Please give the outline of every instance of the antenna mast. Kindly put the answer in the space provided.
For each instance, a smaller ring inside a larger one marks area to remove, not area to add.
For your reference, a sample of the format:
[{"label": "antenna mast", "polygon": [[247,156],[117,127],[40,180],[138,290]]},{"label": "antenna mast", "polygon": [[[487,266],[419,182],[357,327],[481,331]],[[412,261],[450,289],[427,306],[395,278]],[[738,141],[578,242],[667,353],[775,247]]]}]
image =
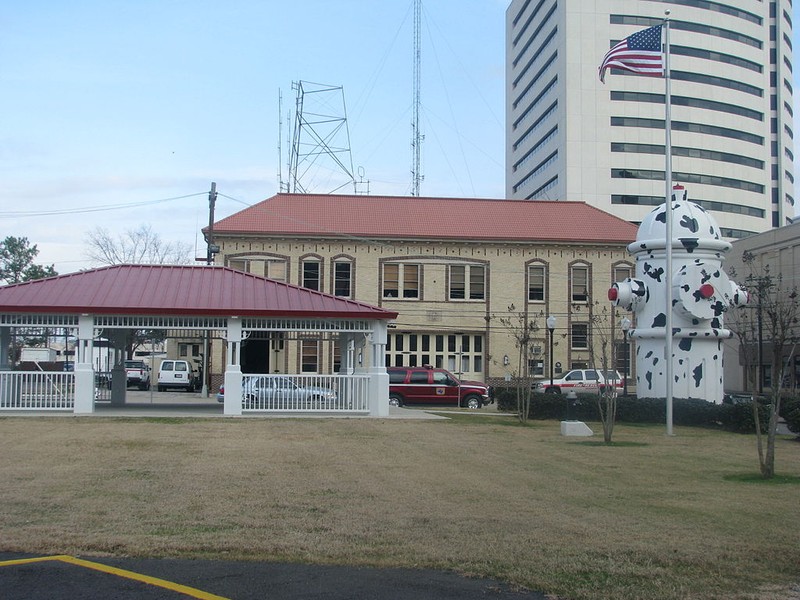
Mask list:
[{"label": "antenna mast", "polygon": [[280,88],[278,91],[278,141],[277,146],[278,156],[277,167],[278,191],[283,193],[284,189],[284,185],[282,177],[282,94]]},{"label": "antenna mast", "polygon": [[420,129],[420,98],[421,52],[421,22],[422,0],[414,0],[414,30],[413,93],[412,138],[411,142],[412,150],[412,196],[420,196],[420,185],[423,178],[421,171],[421,146],[424,138]]},{"label": "antenna mast", "polygon": [[295,123],[289,165],[289,172],[286,192],[292,193],[309,193],[312,188],[326,187],[330,190],[322,193],[334,193],[347,186],[353,186],[354,193],[358,191],[354,175],[343,90],[342,86],[333,86],[303,81],[292,82],[292,86],[297,92],[295,114]]}]

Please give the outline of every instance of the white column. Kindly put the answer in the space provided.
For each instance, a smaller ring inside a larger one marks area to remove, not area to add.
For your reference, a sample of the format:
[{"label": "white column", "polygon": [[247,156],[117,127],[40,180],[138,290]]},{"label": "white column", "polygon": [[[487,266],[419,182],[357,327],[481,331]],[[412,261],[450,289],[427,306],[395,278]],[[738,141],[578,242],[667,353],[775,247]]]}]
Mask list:
[{"label": "white column", "polygon": [[369,387],[370,415],[377,417],[385,417],[389,415],[389,377],[385,367],[385,361],[388,327],[388,323],[382,320],[372,322],[373,328],[371,339],[371,347],[370,360],[368,372],[370,377]]},{"label": "white column", "polygon": [[10,357],[9,349],[11,344],[11,327],[4,326],[0,328],[0,399],[10,404],[12,400],[16,396],[12,378],[8,376],[3,376],[2,373],[11,371]]},{"label": "white column", "polygon": [[81,315],[79,319],[78,336],[75,349],[75,389],[74,412],[78,414],[94,413],[95,381],[95,375],[92,363],[94,331],[94,320],[92,315]]},{"label": "white column", "polygon": [[232,316],[228,321],[226,337],[227,349],[227,361],[224,379],[224,415],[242,415],[242,373],[240,363],[240,357],[242,337],[242,324],[240,319]]},{"label": "white column", "polygon": [[11,370],[9,349],[11,342],[11,328],[7,326],[0,327],[0,370]]}]

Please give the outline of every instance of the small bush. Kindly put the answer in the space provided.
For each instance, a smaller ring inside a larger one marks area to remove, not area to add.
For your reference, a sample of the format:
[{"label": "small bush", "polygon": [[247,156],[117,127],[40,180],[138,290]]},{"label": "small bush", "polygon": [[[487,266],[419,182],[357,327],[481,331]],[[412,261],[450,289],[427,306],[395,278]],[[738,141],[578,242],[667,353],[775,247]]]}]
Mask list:
[{"label": "small bush", "polygon": [[[716,428],[742,433],[755,433],[755,427],[751,402],[732,404],[717,404],[703,400],[675,398],[673,402],[673,423],[677,425]],[[593,394],[576,394],[576,399],[569,403],[566,394],[532,393],[529,418],[539,420],[563,420],[600,421],[597,405],[597,396]],[[634,396],[619,396],[617,400],[617,422],[658,424],[666,422],[666,401],[662,398],[638,398]],[[517,411],[517,393],[515,388],[497,388],[495,398],[499,410],[513,412]],[[783,412],[788,423],[792,419],[791,430],[800,432],[800,398],[786,403]],[[759,414],[763,432],[768,424],[769,406],[759,403]]]},{"label": "small bush", "polygon": [[[752,402],[740,402],[742,403],[720,405],[720,420],[723,428],[729,431],[741,433],[755,433],[755,423]],[[769,405],[758,402],[759,418],[762,433],[766,433],[769,419]]]},{"label": "small bush", "polygon": [[786,422],[789,430],[794,433],[800,434],[800,397],[786,397],[782,402],[781,411],[781,415]]}]

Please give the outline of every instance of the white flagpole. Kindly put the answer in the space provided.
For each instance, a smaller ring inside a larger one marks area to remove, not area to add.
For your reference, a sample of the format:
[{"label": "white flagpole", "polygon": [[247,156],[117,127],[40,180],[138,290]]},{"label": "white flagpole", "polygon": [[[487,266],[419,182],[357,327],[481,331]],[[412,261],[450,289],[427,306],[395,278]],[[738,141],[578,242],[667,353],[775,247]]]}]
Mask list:
[{"label": "white flagpole", "polygon": [[672,186],[671,127],[671,100],[669,59],[670,55],[669,30],[669,18],[670,10],[665,10],[666,17],[664,23],[665,40],[664,49],[665,95],[665,180],[666,184],[665,205],[666,232],[665,249],[666,256],[665,265],[665,282],[666,292],[665,315],[665,335],[666,417],[667,435],[673,435],[673,359],[672,344],[673,340],[672,323],[672,280],[673,276],[672,259]]}]

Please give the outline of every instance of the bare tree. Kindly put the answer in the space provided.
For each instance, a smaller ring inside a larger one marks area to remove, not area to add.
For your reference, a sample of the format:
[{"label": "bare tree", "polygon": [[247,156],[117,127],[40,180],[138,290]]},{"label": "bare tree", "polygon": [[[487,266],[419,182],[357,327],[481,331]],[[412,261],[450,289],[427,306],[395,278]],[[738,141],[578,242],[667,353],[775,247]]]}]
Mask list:
[{"label": "bare tree", "polygon": [[536,315],[533,319],[524,311],[517,312],[513,304],[508,307],[508,315],[496,317],[501,326],[508,331],[514,341],[517,351],[517,366],[513,374],[516,386],[517,396],[517,415],[520,422],[525,423],[529,418],[532,387],[530,373],[530,362],[534,345],[541,345],[544,339],[539,335],[540,329],[536,317],[543,315]]},{"label": "bare tree", "polygon": [[[725,323],[734,334],[739,343],[738,348],[740,362],[743,367],[743,391],[750,391],[757,390],[759,380],[757,370],[760,359],[759,350],[758,320],[756,311],[758,307],[750,303],[748,305],[740,307],[736,310],[727,311],[725,315]],[[731,269],[731,277],[735,277],[734,269]]]},{"label": "bare tree", "polygon": [[133,264],[188,264],[191,259],[191,246],[184,242],[164,242],[158,234],[152,230],[151,225],[143,224],[135,229],[129,229],[115,238],[108,230],[98,226],[87,234],[87,247],[86,256],[92,260],[104,265]]},{"label": "bare tree", "polygon": [[[131,229],[115,238],[109,231],[98,226],[87,234],[87,257],[104,265],[133,264],[186,264],[190,262],[191,247],[183,242],[163,242],[158,234],[148,224],[142,224],[136,229]],[[147,343],[157,343],[165,340],[165,332],[158,330],[132,330],[126,339],[125,356],[133,358],[136,350]]]},{"label": "bare tree", "polygon": [[[799,335],[800,311],[797,286],[784,286],[782,275],[772,276],[769,265],[764,266],[761,273],[756,273],[756,256],[746,251],[741,259],[750,272],[745,279],[745,285],[756,308],[757,319],[756,328],[761,330],[771,356],[770,387],[766,435],[762,433],[757,395],[753,394],[753,409],[756,428],[758,453],[761,476],[767,480],[775,476],[775,443],[783,390],[786,384],[785,379],[788,367],[795,353]],[[736,331],[741,340],[748,335],[746,331]],[[746,327],[752,328],[753,322],[746,322]],[[735,322],[732,327],[738,326]]]},{"label": "bare tree", "polygon": [[[613,317],[607,303],[595,301],[589,303],[588,326],[588,338],[587,343],[590,357],[589,366],[599,373],[598,392],[595,399],[603,429],[604,441],[607,445],[611,443],[616,419],[618,394],[617,389],[618,379],[613,365],[612,336],[612,331],[614,327]],[[579,312],[584,308],[577,304],[573,306],[573,312]]]}]

